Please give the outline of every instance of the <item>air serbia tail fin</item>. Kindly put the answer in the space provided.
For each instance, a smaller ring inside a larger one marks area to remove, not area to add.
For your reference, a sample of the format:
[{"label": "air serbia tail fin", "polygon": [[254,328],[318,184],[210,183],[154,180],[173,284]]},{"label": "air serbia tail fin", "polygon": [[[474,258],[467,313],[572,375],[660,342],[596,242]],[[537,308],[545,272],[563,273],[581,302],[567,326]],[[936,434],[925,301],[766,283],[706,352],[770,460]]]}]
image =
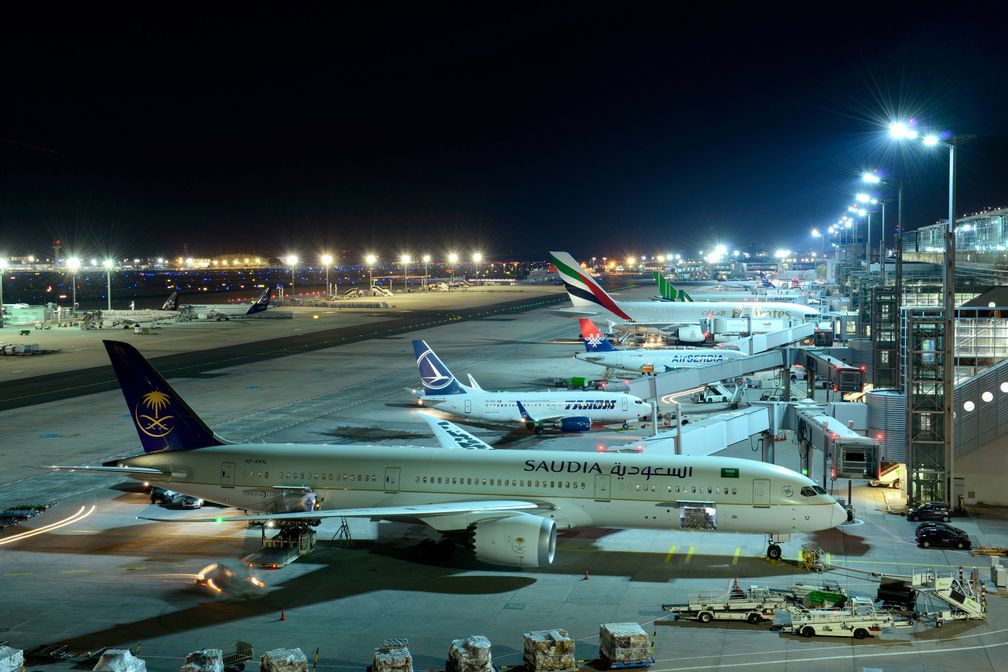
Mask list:
[{"label": "air serbia tail fin", "polygon": [[175,289],[163,305],[161,310],[168,311],[176,311],[179,309],[180,299],[180,292]]},{"label": "air serbia tail fin", "polygon": [[616,303],[567,252],[555,251],[549,253],[565,286],[572,303],[576,308],[583,307],[599,307],[623,321],[630,322],[635,321],[621,309]]},{"label": "air serbia tail fin", "polygon": [[441,361],[430,347],[422,340],[413,340],[412,342],[421,381],[426,394],[437,395],[463,394],[467,392],[466,388],[460,384],[451,372]]},{"label": "air serbia tail fin", "polygon": [[249,315],[265,311],[268,309],[271,297],[271,293],[272,287],[268,285],[267,286],[258,298],[249,308],[246,315]]},{"label": "air serbia tail fin", "polygon": [[617,350],[608,339],[605,338],[591,320],[586,318],[581,318],[580,322],[582,338],[587,352],[608,352]]},{"label": "air serbia tail fin", "polygon": [[126,401],[130,414],[145,452],[176,451],[191,450],[213,445],[221,445],[226,443],[219,439],[137,350],[128,343],[105,340],[104,344]]}]

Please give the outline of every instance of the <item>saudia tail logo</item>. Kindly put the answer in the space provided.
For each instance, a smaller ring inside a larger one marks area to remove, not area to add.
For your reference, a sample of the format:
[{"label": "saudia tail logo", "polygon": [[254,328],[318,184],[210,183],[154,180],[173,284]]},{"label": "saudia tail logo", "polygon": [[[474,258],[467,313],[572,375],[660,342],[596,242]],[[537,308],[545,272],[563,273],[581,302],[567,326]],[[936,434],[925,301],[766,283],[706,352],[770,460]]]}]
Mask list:
[{"label": "saudia tail logo", "polygon": [[420,377],[424,387],[431,390],[438,390],[446,387],[452,382],[452,376],[446,374],[440,370],[443,365],[437,359],[432,350],[426,350],[417,361]]},{"label": "saudia tail logo", "polygon": [[170,396],[160,391],[155,390],[145,394],[137,404],[134,411],[134,418],[138,428],[146,435],[156,438],[160,438],[166,436],[174,430],[174,416],[165,413],[170,409]]}]

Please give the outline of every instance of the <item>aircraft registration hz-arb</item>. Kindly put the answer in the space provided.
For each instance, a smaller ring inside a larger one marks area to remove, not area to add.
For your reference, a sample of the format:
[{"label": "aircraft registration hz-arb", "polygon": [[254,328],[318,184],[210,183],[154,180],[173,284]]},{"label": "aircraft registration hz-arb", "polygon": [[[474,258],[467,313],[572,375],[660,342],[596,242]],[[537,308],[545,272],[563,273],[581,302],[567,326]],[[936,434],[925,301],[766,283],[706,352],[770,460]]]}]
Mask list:
[{"label": "aircraft registration hz-arb", "polygon": [[[444,535],[452,546],[468,546],[481,561],[508,566],[547,566],[554,560],[557,529],[589,526],[783,534],[824,530],[847,520],[844,508],[808,478],[781,467],[744,459],[546,451],[498,451],[447,421],[426,417],[442,447],[354,445],[230,444],[215,435],[131,344],[104,341],[145,453],[101,466],[52,466],[52,470],[117,473],[254,514],[204,518],[172,517],[168,522],[274,521],[283,524],[308,526],[328,518],[354,517],[424,523]],[[779,558],[780,548],[772,543],[767,554]]]}]

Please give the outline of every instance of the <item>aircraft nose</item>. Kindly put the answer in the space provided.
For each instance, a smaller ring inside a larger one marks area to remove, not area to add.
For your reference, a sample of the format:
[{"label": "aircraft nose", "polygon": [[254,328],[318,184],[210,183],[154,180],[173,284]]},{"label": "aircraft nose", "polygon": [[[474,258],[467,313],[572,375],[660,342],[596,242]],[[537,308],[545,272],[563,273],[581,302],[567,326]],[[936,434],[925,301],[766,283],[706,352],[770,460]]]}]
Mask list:
[{"label": "aircraft nose", "polygon": [[831,507],[831,527],[835,527],[846,522],[847,522],[847,511],[840,504],[835,502]]}]

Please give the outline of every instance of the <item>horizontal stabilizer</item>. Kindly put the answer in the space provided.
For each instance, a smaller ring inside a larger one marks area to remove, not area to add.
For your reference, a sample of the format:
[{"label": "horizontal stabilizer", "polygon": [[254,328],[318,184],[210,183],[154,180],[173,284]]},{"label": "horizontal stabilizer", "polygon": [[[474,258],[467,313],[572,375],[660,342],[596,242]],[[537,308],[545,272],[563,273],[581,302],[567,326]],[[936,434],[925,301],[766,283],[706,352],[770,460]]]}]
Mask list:
[{"label": "horizontal stabilizer", "polygon": [[78,466],[50,465],[42,468],[51,471],[74,472],[83,472],[117,474],[129,475],[133,474],[144,475],[169,475],[168,473],[155,468],[141,467],[132,467],[126,466],[122,467],[112,466]]},{"label": "horizontal stabilizer", "polygon": [[478,501],[348,509],[325,510],[309,512],[231,516],[226,515],[206,518],[181,517],[163,518],[141,516],[137,519],[159,522],[188,523],[198,522],[203,523],[238,522],[278,520],[314,520],[332,518],[373,518],[384,519],[428,517],[442,515],[473,514],[529,510],[536,509],[539,505],[531,502],[511,500]]}]

